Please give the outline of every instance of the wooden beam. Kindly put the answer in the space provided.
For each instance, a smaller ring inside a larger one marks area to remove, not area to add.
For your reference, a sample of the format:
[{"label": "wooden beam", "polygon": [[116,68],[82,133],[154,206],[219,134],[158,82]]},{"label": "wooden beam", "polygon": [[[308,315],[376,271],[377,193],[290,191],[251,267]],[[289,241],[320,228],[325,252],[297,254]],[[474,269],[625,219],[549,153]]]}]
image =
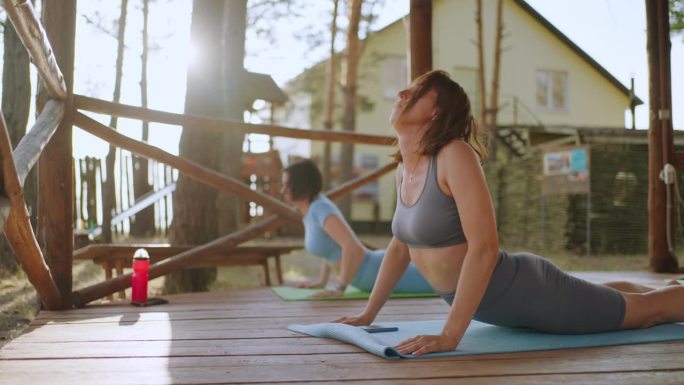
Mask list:
[{"label": "wooden beam", "polygon": [[410,0],[409,27],[409,43],[410,75],[412,80],[432,70],[432,0]]},{"label": "wooden beam", "polygon": [[300,213],[290,206],[269,195],[253,190],[240,181],[222,174],[216,171],[171,154],[151,145],[129,138],[110,128],[76,111],[74,117],[74,124],[84,130],[110,143],[139,155],[170,165],[191,178],[217,188],[222,191],[236,194],[242,199],[255,202],[282,215],[286,218],[295,221],[301,221]]},{"label": "wooden beam", "polygon": [[[42,5],[42,22],[53,49],[57,63],[63,72],[67,93],[64,114],[61,123],[42,152],[38,164],[38,199],[37,236],[46,261],[60,291],[63,302],[61,308],[71,308],[70,295],[72,291],[73,245],[73,198],[72,133],[73,129],[72,116],[76,14],[76,0],[43,0]],[[42,86],[38,93],[37,111],[41,113],[51,95],[49,89]]]},{"label": "wooden beam", "polygon": [[77,108],[93,112],[140,120],[148,122],[155,122],[186,127],[200,127],[221,132],[229,130],[247,133],[256,133],[279,137],[342,142],[346,143],[367,144],[393,146],[396,141],[395,137],[343,132],[337,132],[325,130],[312,130],[298,129],[266,124],[256,124],[237,122],[227,120],[198,116],[178,114],[104,101],[75,94],[74,101]]},{"label": "wooden beam", "polygon": [[23,268],[47,309],[56,309],[60,307],[62,302],[60,292],[51,274],[36,240],[30,223],[29,216],[23,197],[23,191],[17,175],[12,154],[11,143],[3,115],[0,111],[0,160],[2,168],[2,186],[5,197],[2,197],[2,207],[3,217],[7,214],[3,227],[6,237]]},{"label": "wooden beam", "polygon": [[19,181],[21,186],[23,186],[26,178],[31,169],[37,162],[41,153],[57,129],[64,115],[64,103],[54,100],[49,100],[33,126],[20,141],[13,153]]},{"label": "wooden beam", "polygon": [[364,185],[375,181],[384,175],[396,169],[398,163],[396,161],[385,166],[366,175],[361,176],[345,183],[324,194],[331,199],[337,199]]},{"label": "wooden beam", "polygon": [[[207,255],[223,253],[227,249],[253,238],[267,231],[272,231],[287,221],[275,213],[264,220],[253,224],[243,229],[210,242],[151,265],[149,271],[149,278],[153,279],[179,269],[192,265],[193,259],[202,257]],[[95,300],[124,289],[130,286],[132,273],[128,273],[74,292],[73,294],[74,304],[79,307]]]},{"label": "wooden beam", "polygon": [[67,96],[67,92],[64,78],[58,65],[48,38],[45,31],[36,14],[31,1],[27,0],[3,0],[4,7],[23,44],[27,49],[32,61],[36,67],[49,96],[54,99],[61,100],[65,100]]}]

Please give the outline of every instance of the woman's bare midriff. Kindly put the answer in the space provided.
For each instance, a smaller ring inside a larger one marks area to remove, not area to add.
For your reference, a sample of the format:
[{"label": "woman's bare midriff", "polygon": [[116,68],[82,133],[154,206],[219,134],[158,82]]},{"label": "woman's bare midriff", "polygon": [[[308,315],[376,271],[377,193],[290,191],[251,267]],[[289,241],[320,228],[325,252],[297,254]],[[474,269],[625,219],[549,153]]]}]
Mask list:
[{"label": "woman's bare midriff", "polygon": [[411,259],[422,274],[437,292],[454,292],[457,286],[460,273],[467,249],[467,243],[439,248],[409,248]]}]

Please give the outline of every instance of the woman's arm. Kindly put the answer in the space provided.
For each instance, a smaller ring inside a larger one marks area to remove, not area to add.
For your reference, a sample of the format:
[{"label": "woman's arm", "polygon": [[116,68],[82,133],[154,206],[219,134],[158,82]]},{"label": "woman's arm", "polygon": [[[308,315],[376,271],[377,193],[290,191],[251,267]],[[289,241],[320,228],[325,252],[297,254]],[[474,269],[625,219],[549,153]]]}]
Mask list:
[{"label": "woman's arm", "polygon": [[[393,237],[389,244],[385,254],[372,291],[368,302],[364,311],[360,314],[353,316],[345,316],[333,321],[354,325],[368,325],[373,321],[389,297],[394,288],[406,270],[410,262],[410,256],[408,248],[406,244]],[[395,175],[395,182],[397,189],[400,188],[399,176],[401,172],[401,165],[398,165],[398,171]]]},{"label": "woman's arm", "polygon": [[313,294],[314,297],[320,297],[342,295],[346,286],[352,282],[360,267],[363,261],[366,251],[362,244],[353,231],[344,219],[338,215],[333,214],[325,218],[323,225],[325,232],[341,247],[340,271],[337,278],[339,282],[340,286],[333,290],[328,290]]},{"label": "woman's arm", "polygon": [[329,279],[331,269],[328,261],[322,258],[321,259],[321,266],[320,271],[319,278],[315,281],[306,282],[297,284],[296,287],[301,288],[321,288],[325,287]]},{"label": "woman's arm", "polygon": [[401,343],[396,347],[403,353],[422,354],[432,352],[452,350],[456,348],[463,336],[480,303],[498,259],[499,247],[494,212],[484,176],[478,157],[468,144],[461,141],[454,141],[445,147],[437,158],[443,157],[438,165],[450,165],[450,167],[439,167],[438,170],[445,170],[445,180],[458,208],[461,222],[468,246],[456,288],[455,297],[443,330],[439,336],[419,336]]},{"label": "woman's arm", "polygon": [[333,321],[353,325],[367,325],[372,323],[406,270],[410,262],[410,257],[408,247],[402,242],[393,237],[388,247],[384,257],[374,286],[369,299],[363,312],[354,316],[344,316]]}]

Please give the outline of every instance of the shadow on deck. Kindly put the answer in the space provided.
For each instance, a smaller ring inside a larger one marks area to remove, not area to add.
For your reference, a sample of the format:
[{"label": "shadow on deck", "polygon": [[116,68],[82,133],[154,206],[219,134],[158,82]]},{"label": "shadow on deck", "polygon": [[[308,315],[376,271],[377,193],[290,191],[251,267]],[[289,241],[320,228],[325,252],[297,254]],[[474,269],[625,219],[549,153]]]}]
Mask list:
[{"label": "shadow on deck", "polygon": [[[584,384],[588,383],[623,384],[681,383],[684,376],[684,341],[676,342],[431,359],[388,361],[337,341],[310,337],[286,330],[288,324],[330,321],[339,315],[356,313],[362,309],[365,300],[284,302],[268,288],[250,290],[166,296],[170,304],[139,309],[121,302],[95,305],[69,311],[42,311],[24,334],[0,349],[0,384],[75,384],[266,383],[423,384]],[[439,298],[391,299],[381,313],[379,320],[420,320],[444,318],[448,309],[446,304]],[[660,286],[668,276],[645,273],[592,273],[577,273],[593,281],[628,280]]]}]

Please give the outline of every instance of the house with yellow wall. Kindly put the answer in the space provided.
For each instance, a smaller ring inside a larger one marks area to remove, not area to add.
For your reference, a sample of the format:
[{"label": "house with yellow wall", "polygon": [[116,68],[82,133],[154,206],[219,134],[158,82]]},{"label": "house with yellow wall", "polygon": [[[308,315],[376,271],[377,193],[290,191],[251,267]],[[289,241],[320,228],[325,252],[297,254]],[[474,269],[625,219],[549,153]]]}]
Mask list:
[{"label": "house with yellow wall", "polygon": [[[626,87],[523,0],[505,0],[503,4],[504,36],[502,47],[498,115],[498,124],[504,126],[532,125],[537,126],[597,127],[623,128],[625,124],[625,114],[630,105],[630,90]],[[363,43],[359,67],[358,98],[356,132],[382,135],[393,135],[388,118],[398,91],[407,86],[407,18],[402,18],[367,36]],[[433,68],[446,70],[468,91],[477,117],[480,95],[477,88],[478,68],[477,56],[476,1],[434,0],[432,26],[433,50]],[[393,175],[388,175],[361,191],[355,197],[350,218],[355,222],[390,222],[395,208],[396,194]],[[326,63],[320,63],[299,76],[289,87],[292,97],[301,118],[303,108],[310,118],[310,127],[323,128],[323,88]],[[486,91],[488,100],[491,86],[495,39],[496,1],[483,1],[483,18]],[[366,145],[355,145],[355,168],[360,174],[391,162],[392,148]],[[311,142],[312,159],[320,159],[323,149],[323,142]],[[340,128],[342,93],[337,96],[335,130]],[[339,160],[340,146],[332,144],[332,162]]]}]

